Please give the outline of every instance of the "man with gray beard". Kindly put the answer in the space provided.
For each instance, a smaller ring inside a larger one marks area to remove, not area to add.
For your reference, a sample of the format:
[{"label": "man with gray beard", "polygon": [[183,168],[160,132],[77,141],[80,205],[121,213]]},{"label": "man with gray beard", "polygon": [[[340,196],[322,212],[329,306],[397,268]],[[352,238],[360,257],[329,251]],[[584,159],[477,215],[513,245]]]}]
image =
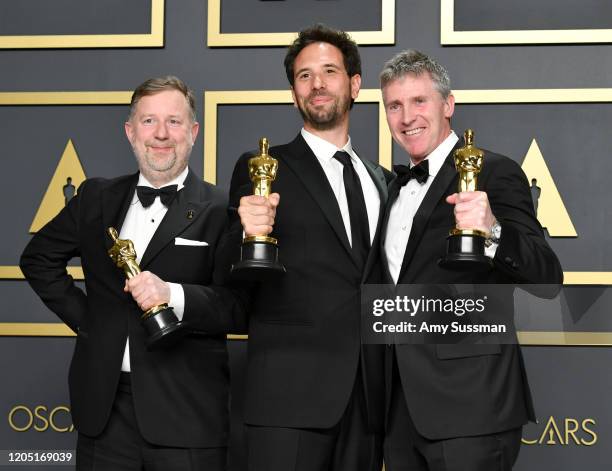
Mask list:
[{"label": "man with gray beard", "polygon": [[[215,187],[200,180],[187,166],[198,131],[193,94],[181,80],[171,76],[147,80],[134,91],[125,132],[136,156],[138,173],[111,179],[95,178],[86,180],[64,209],[34,236],[21,257],[21,269],[40,298],[78,335],[69,376],[72,418],[78,431],[77,469],[102,471],[135,470],[225,470],[228,429],[228,370],[225,334],[238,326],[231,315],[240,312],[227,289],[209,287],[214,281],[215,251],[226,222],[226,200]],[[146,334],[140,321],[143,311],[164,303],[170,305],[183,324],[186,336],[170,347],[152,351],[146,348]],[[114,226],[125,244],[130,240],[142,272],[128,280],[107,254],[113,243],[106,230]],[[85,278],[86,292],[79,288],[65,270],[69,259],[80,256]]]}]

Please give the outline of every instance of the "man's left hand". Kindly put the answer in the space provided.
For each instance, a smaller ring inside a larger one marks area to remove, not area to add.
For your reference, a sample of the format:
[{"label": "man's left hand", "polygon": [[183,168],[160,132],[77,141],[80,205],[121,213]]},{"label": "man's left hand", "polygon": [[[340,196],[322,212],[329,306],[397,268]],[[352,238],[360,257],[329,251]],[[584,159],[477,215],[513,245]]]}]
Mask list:
[{"label": "man's left hand", "polygon": [[455,205],[454,212],[457,229],[476,229],[488,234],[495,223],[496,219],[491,210],[488,198],[486,193],[481,191],[466,191],[452,194],[446,198],[446,202]]},{"label": "man's left hand", "polygon": [[145,271],[126,281],[124,291],[131,293],[133,298],[142,310],[145,311],[155,306],[165,303],[169,303],[170,299],[170,288],[167,283],[154,274],[148,271]]}]

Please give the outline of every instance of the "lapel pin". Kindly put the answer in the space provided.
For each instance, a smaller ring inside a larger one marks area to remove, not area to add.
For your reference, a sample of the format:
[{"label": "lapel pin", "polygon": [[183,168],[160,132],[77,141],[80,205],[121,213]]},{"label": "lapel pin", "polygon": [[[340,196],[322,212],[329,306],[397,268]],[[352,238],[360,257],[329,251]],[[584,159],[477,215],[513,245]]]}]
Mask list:
[{"label": "lapel pin", "polygon": [[187,211],[187,219],[193,219],[194,215],[194,211],[190,209],[190,210]]}]

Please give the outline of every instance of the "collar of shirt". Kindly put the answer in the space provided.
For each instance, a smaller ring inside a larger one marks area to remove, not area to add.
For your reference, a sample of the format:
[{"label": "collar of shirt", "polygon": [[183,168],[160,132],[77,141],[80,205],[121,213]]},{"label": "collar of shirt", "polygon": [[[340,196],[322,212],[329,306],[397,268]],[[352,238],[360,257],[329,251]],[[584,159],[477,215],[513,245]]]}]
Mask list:
[{"label": "collar of shirt", "polygon": [[332,161],[335,153],[340,150],[348,153],[354,165],[358,162],[358,158],[354,152],[352,146],[350,136],[349,137],[346,144],[342,148],[338,149],[335,145],[313,134],[302,128],[301,133],[304,139],[324,168]]},{"label": "collar of shirt", "polygon": [[[176,178],[166,183],[162,187],[177,184],[177,192],[184,188],[184,183],[187,177],[189,170],[188,165]],[[145,186],[155,188],[155,186],[148,181],[144,175],[140,172],[138,181],[136,186]],[[131,204],[133,205],[139,202],[138,197],[135,190]]]},{"label": "collar of shirt", "polygon": [[[448,155],[459,139],[455,132],[451,130],[449,136],[425,158],[429,161],[429,170],[430,180],[436,176]],[[412,161],[409,162],[411,169],[414,165]]]},{"label": "collar of shirt", "polygon": [[370,231],[370,241],[372,242],[376,230],[380,208],[380,198],[377,187],[364,164],[353,150],[350,137],[347,142],[341,149],[302,128],[301,133],[307,144],[315,155],[336,198],[345,228],[348,240],[351,241],[350,217],[343,179],[343,164],[332,157],[339,150],[347,152],[351,158],[355,170],[360,180],[366,206]]}]

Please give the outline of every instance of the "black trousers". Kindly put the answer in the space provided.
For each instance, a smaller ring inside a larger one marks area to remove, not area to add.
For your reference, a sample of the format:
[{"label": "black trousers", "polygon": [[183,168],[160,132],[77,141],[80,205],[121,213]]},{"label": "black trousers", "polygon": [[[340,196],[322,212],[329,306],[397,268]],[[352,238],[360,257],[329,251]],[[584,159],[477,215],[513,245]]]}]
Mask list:
[{"label": "black trousers", "polygon": [[361,375],[358,374],[348,405],[338,424],[330,428],[317,429],[290,428],[247,425],[248,455],[248,471],[382,471],[382,435],[370,430],[367,424],[365,399]]},{"label": "black trousers", "polygon": [[430,440],[419,434],[410,416],[403,391],[394,353],[393,362],[391,400],[384,446],[384,458],[386,471],[510,471],[516,460],[520,448],[522,427],[496,434],[437,440]]},{"label": "black trousers", "polygon": [[88,437],[80,433],[77,440],[76,467],[77,471],[197,471],[201,470],[212,471],[226,471],[226,447],[197,449],[160,447],[146,442],[138,429],[132,398],[129,374],[122,373],[118,389],[109,420],[102,434],[96,437]]}]

